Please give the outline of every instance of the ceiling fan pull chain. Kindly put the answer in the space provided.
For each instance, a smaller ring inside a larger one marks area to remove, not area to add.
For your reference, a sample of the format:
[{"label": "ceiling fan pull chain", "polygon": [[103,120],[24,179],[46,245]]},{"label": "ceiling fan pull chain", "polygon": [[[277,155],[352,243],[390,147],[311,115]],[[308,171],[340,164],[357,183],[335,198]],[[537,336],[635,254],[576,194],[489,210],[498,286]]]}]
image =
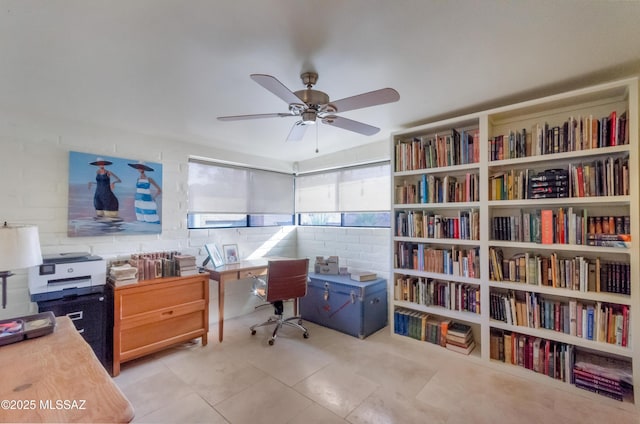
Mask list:
[{"label": "ceiling fan pull chain", "polygon": [[319,153],[318,144],[318,127],[316,124],[316,147],[315,152],[316,154]]}]

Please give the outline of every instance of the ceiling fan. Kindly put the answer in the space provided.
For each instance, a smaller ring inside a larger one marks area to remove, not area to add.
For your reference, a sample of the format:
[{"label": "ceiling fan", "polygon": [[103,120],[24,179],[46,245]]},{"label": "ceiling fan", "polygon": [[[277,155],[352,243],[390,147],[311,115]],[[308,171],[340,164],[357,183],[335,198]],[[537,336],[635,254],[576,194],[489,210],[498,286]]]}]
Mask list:
[{"label": "ceiling fan", "polygon": [[366,135],[373,135],[381,130],[376,127],[336,115],[337,113],[379,105],[398,101],[400,97],[397,91],[391,88],[386,88],[332,101],[326,93],[312,89],[318,79],[318,74],[313,72],[305,72],[300,76],[306,89],[293,92],[273,76],[262,74],[255,74],[249,75],[253,80],[283,100],[288,104],[289,112],[228,116],[218,117],[217,119],[223,121],[230,121],[278,117],[297,117],[301,118],[293,126],[286,141],[298,141],[302,139],[308,126],[315,124],[319,121],[325,124]]}]

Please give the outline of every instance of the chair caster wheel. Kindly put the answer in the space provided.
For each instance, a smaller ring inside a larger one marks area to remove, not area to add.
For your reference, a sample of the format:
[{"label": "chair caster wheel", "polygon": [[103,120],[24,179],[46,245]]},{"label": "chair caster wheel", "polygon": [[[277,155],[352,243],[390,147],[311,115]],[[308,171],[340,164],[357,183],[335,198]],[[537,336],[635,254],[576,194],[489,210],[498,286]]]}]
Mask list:
[{"label": "chair caster wheel", "polygon": [[301,318],[298,322],[298,325],[303,325],[303,322]]},{"label": "chair caster wheel", "polygon": [[309,336],[308,332],[304,332],[306,333],[303,333],[303,337],[306,339],[310,338],[309,337]]},{"label": "chair caster wheel", "polygon": [[275,345],[274,344],[274,339],[269,339],[268,344],[271,346]]},{"label": "chair caster wheel", "polygon": [[256,334],[256,330],[251,330],[251,335],[255,335]]}]

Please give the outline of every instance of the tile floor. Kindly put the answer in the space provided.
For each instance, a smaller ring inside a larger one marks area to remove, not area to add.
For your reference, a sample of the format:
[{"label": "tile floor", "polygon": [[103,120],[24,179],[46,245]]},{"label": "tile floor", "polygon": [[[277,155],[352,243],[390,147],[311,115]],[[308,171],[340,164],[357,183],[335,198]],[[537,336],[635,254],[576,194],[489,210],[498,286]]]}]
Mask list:
[{"label": "tile floor", "polygon": [[247,327],[266,318],[270,312],[263,309],[242,317],[225,321],[225,341],[217,342],[217,325],[212,322],[208,345],[202,349],[199,343],[182,345],[122,365],[122,371],[115,381],[132,403],[136,412],[134,423],[198,423],[267,424],[396,423],[618,423],[640,423],[640,415],[618,408],[617,402],[569,392],[461,358],[455,353],[423,346],[415,341],[392,337],[387,327],[363,340],[309,323],[310,339],[305,339],[294,329],[286,328],[273,347],[268,345],[269,329],[262,328],[252,337]]}]

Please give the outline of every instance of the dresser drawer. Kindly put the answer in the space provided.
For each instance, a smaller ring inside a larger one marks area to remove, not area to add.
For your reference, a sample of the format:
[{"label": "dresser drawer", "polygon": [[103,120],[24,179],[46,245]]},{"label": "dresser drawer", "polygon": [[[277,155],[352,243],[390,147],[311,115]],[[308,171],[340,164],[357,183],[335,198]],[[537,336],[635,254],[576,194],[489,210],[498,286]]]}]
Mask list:
[{"label": "dresser drawer", "polygon": [[145,355],[167,346],[201,336],[206,329],[203,326],[205,310],[200,310],[176,317],[129,328],[121,330],[120,335],[120,360],[122,361]]},{"label": "dresser drawer", "polygon": [[120,311],[116,311],[119,315],[120,319],[124,320],[130,317],[153,311],[164,310],[172,307],[176,305],[186,304],[205,299],[205,285],[209,282],[203,282],[202,277],[193,281],[168,283],[165,285],[155,285],[152,291],[145,288],[131,290],[125,293],[121,294],[120,303]]}]

